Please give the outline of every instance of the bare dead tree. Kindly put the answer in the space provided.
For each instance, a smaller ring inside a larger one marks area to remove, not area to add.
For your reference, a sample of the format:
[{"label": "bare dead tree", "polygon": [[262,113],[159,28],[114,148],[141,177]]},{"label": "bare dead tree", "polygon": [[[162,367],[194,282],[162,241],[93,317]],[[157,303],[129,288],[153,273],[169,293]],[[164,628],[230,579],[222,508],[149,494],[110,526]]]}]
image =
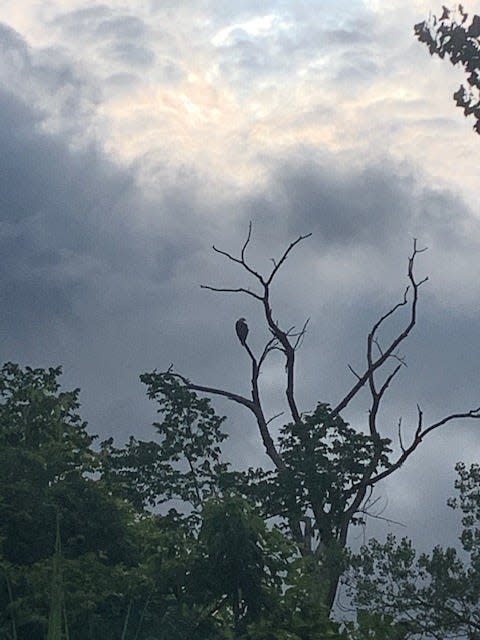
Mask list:
[{"label": "bare dead tree", "polygon": [[[338,547],[345,550],[349,527],[368,512],[372,505],[371,495],[374,487],[381,481],[399,469],[428,435],[445,425],[459,420],[480,418],[480,408],[450,414],[431,424],[424,424],[423,413],[417,405],[417,422],[411,442],[405,446],[400,420],[398,429],[400,452],[398,457],[379,470],[381,460],[385,453],[385,440],[380,431],[379,412],[386,393],[405,363],[398,350],[416,325],[419,290],[428,278],[418,280],[414,271],[416,257],[426,249],[418,249],[415,239],[412,253],[408,260],[407,278],[409,282],[401,300],[380,317],[367,336],[365,369],[359,373],[349,367],[356,381],[330,412],[337,417],[366,386],[369,390],[370,404],[368,415],[368,432],[373,445],[373,453],[359,480],[345,490],[343,506],[335,536]],[[267,420],[261,399],[259,381],[261,369],[270,353],[280,350],[285,360],[285,387],[286,405],[293,424],[302,425],[303,418],[295,396],[295,372],[296,354],[307,330],[308,319],[298,332],[294,328],[282,329],[278,321],[274,319],[271,303],[271,289],[274,279],[294,248],[312,234],[301,235],[288,246],[278,260],[274,260],[272,270],[266,275],[256,270],[247,259],[246,254],[252,235],[252,226],[250,222],[247,236],[238,257],[213,245],[214,252],[236,264],[255,281],[257,288],[231,288],[202,285],[203,289],[215,292],[241,294],[253,298],[261,306],[266,325],[272,335],[259,355],[254,354],[248,343],[242,344],[251,362],[250,396],[244,396],[226,389],[197,384],[182,375],[169,370],[167,374],[176,376],[191,390],[224,397],[247,408],[255,418],[266,453],[280,475],[288,469],[281,451],[270,430],[271,421],[278,416]],[[330,514],[312,490],[310,501],[310,511],[299,518],[289,520],[290,531],[302,554],[320,557],[326,548]],[[403,307],[409,310],[408,321],[386,346],[381,346],[378,335],[383,325]],[[329,575],[328,607],[333,607],[341,571]],[[317,536],[316,546],[312,545],[315,532]]]}]

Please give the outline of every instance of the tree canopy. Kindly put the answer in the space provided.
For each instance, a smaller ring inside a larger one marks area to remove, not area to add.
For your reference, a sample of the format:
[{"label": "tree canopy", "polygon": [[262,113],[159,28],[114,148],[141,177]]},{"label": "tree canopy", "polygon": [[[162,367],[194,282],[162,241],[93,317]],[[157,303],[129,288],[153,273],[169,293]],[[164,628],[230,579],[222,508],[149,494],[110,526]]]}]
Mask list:
[{"label": "tree canopy", "polygon": [[[478,639],[480,481],[479,467],[458,466],[457,496],[448,504],[462,512],[462,554],[449,548],[418,556],[408,539],[371,542],[354,555],[348,548],[348,529],[362,524],[372,511],[372,489],[413,454],[427,436],[450,422],[480,417],[477,409],[454,413],[432,423],[425,421],[421,408],[409,443],[399,430],[398,444],[381,434],[380,407],[385,394],[405,363],[397,348],[415,326],[420,281],[415,276],[416,243],[408,263],[409,292],[381,316],[368,335],[365,372],[353,372],[354,384],[334,407],[321,401],[309,412],[297,407],[294,382],[295,357],[307,328],[283,330],[273,316],[269,295],[273,278],[298,240],[290,245],[267,277],[260,274],[245,259],[250,233],[238,259],[220,250],[263,284],[262,295],[242,287],[238,292],[255,297],[262,305],[272,336],[259,356],[254,354],[247,339],[240,341],[251,363],[251,397],[194,383],[171,368],[141,375],[149,399],[157,403],[159,417],[149,441],[132,436],[124,446],[110,438],[97,444],[79,414],[79,390],[63,391],[59,382],[60,368],[34,369],[7,362],[0,371],[0,635],[8,640],[271,640],[370,640],[466,636]],[[222,395],[250,410],[256,421],[268,464],[258,468],[239,469],[224,456],[225,418],[215,413],[211,396]],[[262,365],[274,349],[285,355],[285,396],[290,418],[273,433],[261,401],[260,378]],[[340,413],[364,386],[369,392],[371,402],[366,425],[349,426]],[[377,338],[378,328],[403,309],[408,311],[407,323],[383,346]],[[356,614],[343,619],[334,603],[339,588],[344,582]]]}]

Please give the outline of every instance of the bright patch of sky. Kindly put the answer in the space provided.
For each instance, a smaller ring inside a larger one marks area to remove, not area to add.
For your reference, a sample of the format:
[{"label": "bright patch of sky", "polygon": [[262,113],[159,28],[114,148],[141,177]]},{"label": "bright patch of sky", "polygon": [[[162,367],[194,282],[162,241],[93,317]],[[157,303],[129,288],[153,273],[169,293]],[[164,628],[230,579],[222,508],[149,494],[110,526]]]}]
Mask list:
[{"label": "bright patch of sky", "polygon": [[[0,0],[0,18],[27,40],[37,68],[50,58],[70,64],[92,95],[90,120],[83,125],[79,141],[94,137],[119,161],[143,165],[145,175],[154,179],[161,159],[168,155],[171,164],[180,168],[189,165],[199,172],[220,176],[224,182],[242,188],[265,175],[265,158],[285,153],[299,145],[346,154],[352,164],[392,154],[398,162],[417,162],[440,182],[451,179],[452,162],[463,173],[463,185],[476,189],[477,177],[467,159],[475,142],[469,134],[470,125],[454,110],[450,97],[461,79],[461,71],[432,58],[412,36],[412,25],[433,10],[429,0],[381,3],[374,0],[352,2],[319,0],[315,1],[271,0],[261,4],[248,0],[231,3],[189,1],[174,3],[139,2],[64,0],[8,2]],[[46,126],[57,130],[63,113],[65,128],[70,130],[69,111],[57,106]],[[448,156],[439,149],[449,148]]]},{"label": "bright patch of sky", "polygon": [[[216,47],[231,43],[240,35],[244,33],[250,36],[259,37],[266,36],[274,30],[278,30],[278,20],[275,15],[271,14],[270,15],[258,16],[244,22],[231,25],[223,28],[218,31],[211,40],[212,44]],[[280,25],[284,28],[288,28],[289,24],[285,24]]]},{"label": "bright patch of sky", "polygon": [[[268,1],[261,4],[248,0],[236,3],[189,1],[174,3],[140,2],[60,0],[7,2],[0,0],[0,20],[17,30],[30,46],[37,66],[42,64],[40,58],[56,58],[70,64],[94,94],[89,122],[83,124],[80,142],[93,135],[117,160],[144,166],[144,175],[154,179],[162,159],[167,155],[171,164],[180,168],[189,165],[202,174],[221,176],[224,182],[242,188],[265,175],[265,158],[286,153],[298,145],[344,153],[352,164],[391,154],[400,162],[418,162],[440,181],[450,179],[452,161],[463,173],[465,182],[474,189],[478,178],[466,160],[475,141],[468,134],[470,127],[454,109],[450,98],[462,73],[439,61],[433,61],[412,36],[413,23],[427,16],[432,7],[428,0],[380,3],[375,0]],[[63,112],[65,128],[70,129],[69,111],[58,107],[52,127],[57,128]],[[449,148],[448,158],[439,148]]]}]

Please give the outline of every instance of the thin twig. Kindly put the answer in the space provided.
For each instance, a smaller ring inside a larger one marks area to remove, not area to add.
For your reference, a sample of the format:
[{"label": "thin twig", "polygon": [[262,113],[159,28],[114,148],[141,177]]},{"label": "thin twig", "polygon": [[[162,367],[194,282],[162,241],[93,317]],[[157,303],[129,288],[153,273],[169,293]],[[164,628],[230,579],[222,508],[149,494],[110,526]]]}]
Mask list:
[{"label": "thin twig", "polygon": [[454,420],[469,419],[480,419],[480,407],[467,412],[452,414],[442,419],[426,428],[422,429],[422,419],[423,415],[418,407],[419,419],[416,433],[410,446],[403,450],[399,458],[384,471],[375,476],[370,478],[368,482],[372,486],[391,474],[397,469],[401,467],[404,463],[416,449],[425,437],[425,436],[442,426]]},{"label": "thin twig", "polygon": [[305,239],[309,238],[313,234],[311,233],[299,236],[296,240],[291,243],[275,266],[270,275],[266,281],[267,286],[271,284],[272,281],[279,269],[285,261],[292,249],[298,244]]},{"label": "thin twig", "polygon": [[[419,281],[415,280],[414,269],[415,259],[418,254],[424,252],[427,248],[417,249],[417,240],[415,239],[412,253],[408,261],[408,277],[410,281],[410,285],[406,288],[402,301],[395,305],[381,317],[374,325],[368,336],[367,341],[368,346],[367,353],[369,360],[366,371],[360,377],[357,382],[336,406],[333,410],[334,413],[339,413],[346,407],[362,388],[368,380],[372,386],[374,372],[382,366],[388,358],[394,354],[397,348],[410,333],[416,323],[416,318],[418,298],[418,291],[421,285],[428,281],[428,276]],[[371,351],[371,346],[376,338],[376,334],[381,325],[399,309],[407,304],[407,295],[410,288],[412,289],[413,293],[412,301],[410,307],[410,319],[406,327],[394,338],[390,344],[377,359],[373,359]]]},{"label": "thin twig", "polygon": [[361,379],[360,375],[356,372],[350,364],[347,364],[348,368],[357,379],[359,380]]},{"label": "thin twig", "polygon": [[400,447],[403,453],[405,452],[405,448],[403,443],[402,432],[401,433],[402,418],[400,417],[398,421],[398,436]]},{"label": "thin twig", "polygon": [[282,411],[274,415],[270,418],[267,420],[266,424],[268,425],[278,418],[282,416],[286,412]]}]

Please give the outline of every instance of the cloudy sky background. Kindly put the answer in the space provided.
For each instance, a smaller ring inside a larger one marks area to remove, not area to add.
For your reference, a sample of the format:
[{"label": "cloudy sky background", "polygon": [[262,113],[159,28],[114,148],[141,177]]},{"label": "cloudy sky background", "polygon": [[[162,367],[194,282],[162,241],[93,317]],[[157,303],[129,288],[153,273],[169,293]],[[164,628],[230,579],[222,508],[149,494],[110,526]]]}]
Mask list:
[{"label": "cloudy sky background", "polygon": [[[412,430],[417,400],[429,421],[480,405],[479,272],[480,233],[478,203],[480,140],[451,98],[463,78],[461,70],[434,58],[413,38],[413,24],[442,9],[427,1],[326,0],[204,1],[198,0],[107,2],[60,0],[0,0],[0,242],[1,358],[35,366],[64,365],[64,386],[81,386],[83,410],[93,432],[124,441],[130,433],[149,438],[155,407],[145,399],[138,374],[175,363],[177,369],[197,382],[248,392],[248,362],[234,335],[234,322],[242,314],[249,319],[252,346],[260,349],[266,334],[252,300],[202,291],[198,284],[250,286],[242,274],[210,252],[213,243],[232,252],[240,247],[251,219],[255,230],[250,255],[260,270],[300,233],[314,233],[291,257],[273,289],[276,314],[285,327],[312,318],[299,358],[297,395],[304,410],[319,400],[335,403],[354,381],[346,365],[362,368],[366,333],[377,317],[401,298],[413,236],[430,249],[418,259],[418,276],[431,275],[422,291],[417,329],[402,351],[409,363],[388,401],[383,418],[384,433],[394,434],[399,415]],[[452,491],[455,461],[479,461],[480,423],[462,423],[433,435],[406,467],[378,489],[386,504],[384,515],[403,522],[405,529],[372,520],[365,533],[381,536],[390,530],[410,534],[421,548],[454,541],[457,519],[443,504]],[[215,405],[230,416],[231,449],[240,465],[265,462],[251,417],[224,402]],[[263,374],[265,399],[274,414],[282,400],[282,364],[273,360]],[[366,423],[367,397],[348,413],[353,425]],[[469,2],[466,11],[480,12],[480,2]]]}]

